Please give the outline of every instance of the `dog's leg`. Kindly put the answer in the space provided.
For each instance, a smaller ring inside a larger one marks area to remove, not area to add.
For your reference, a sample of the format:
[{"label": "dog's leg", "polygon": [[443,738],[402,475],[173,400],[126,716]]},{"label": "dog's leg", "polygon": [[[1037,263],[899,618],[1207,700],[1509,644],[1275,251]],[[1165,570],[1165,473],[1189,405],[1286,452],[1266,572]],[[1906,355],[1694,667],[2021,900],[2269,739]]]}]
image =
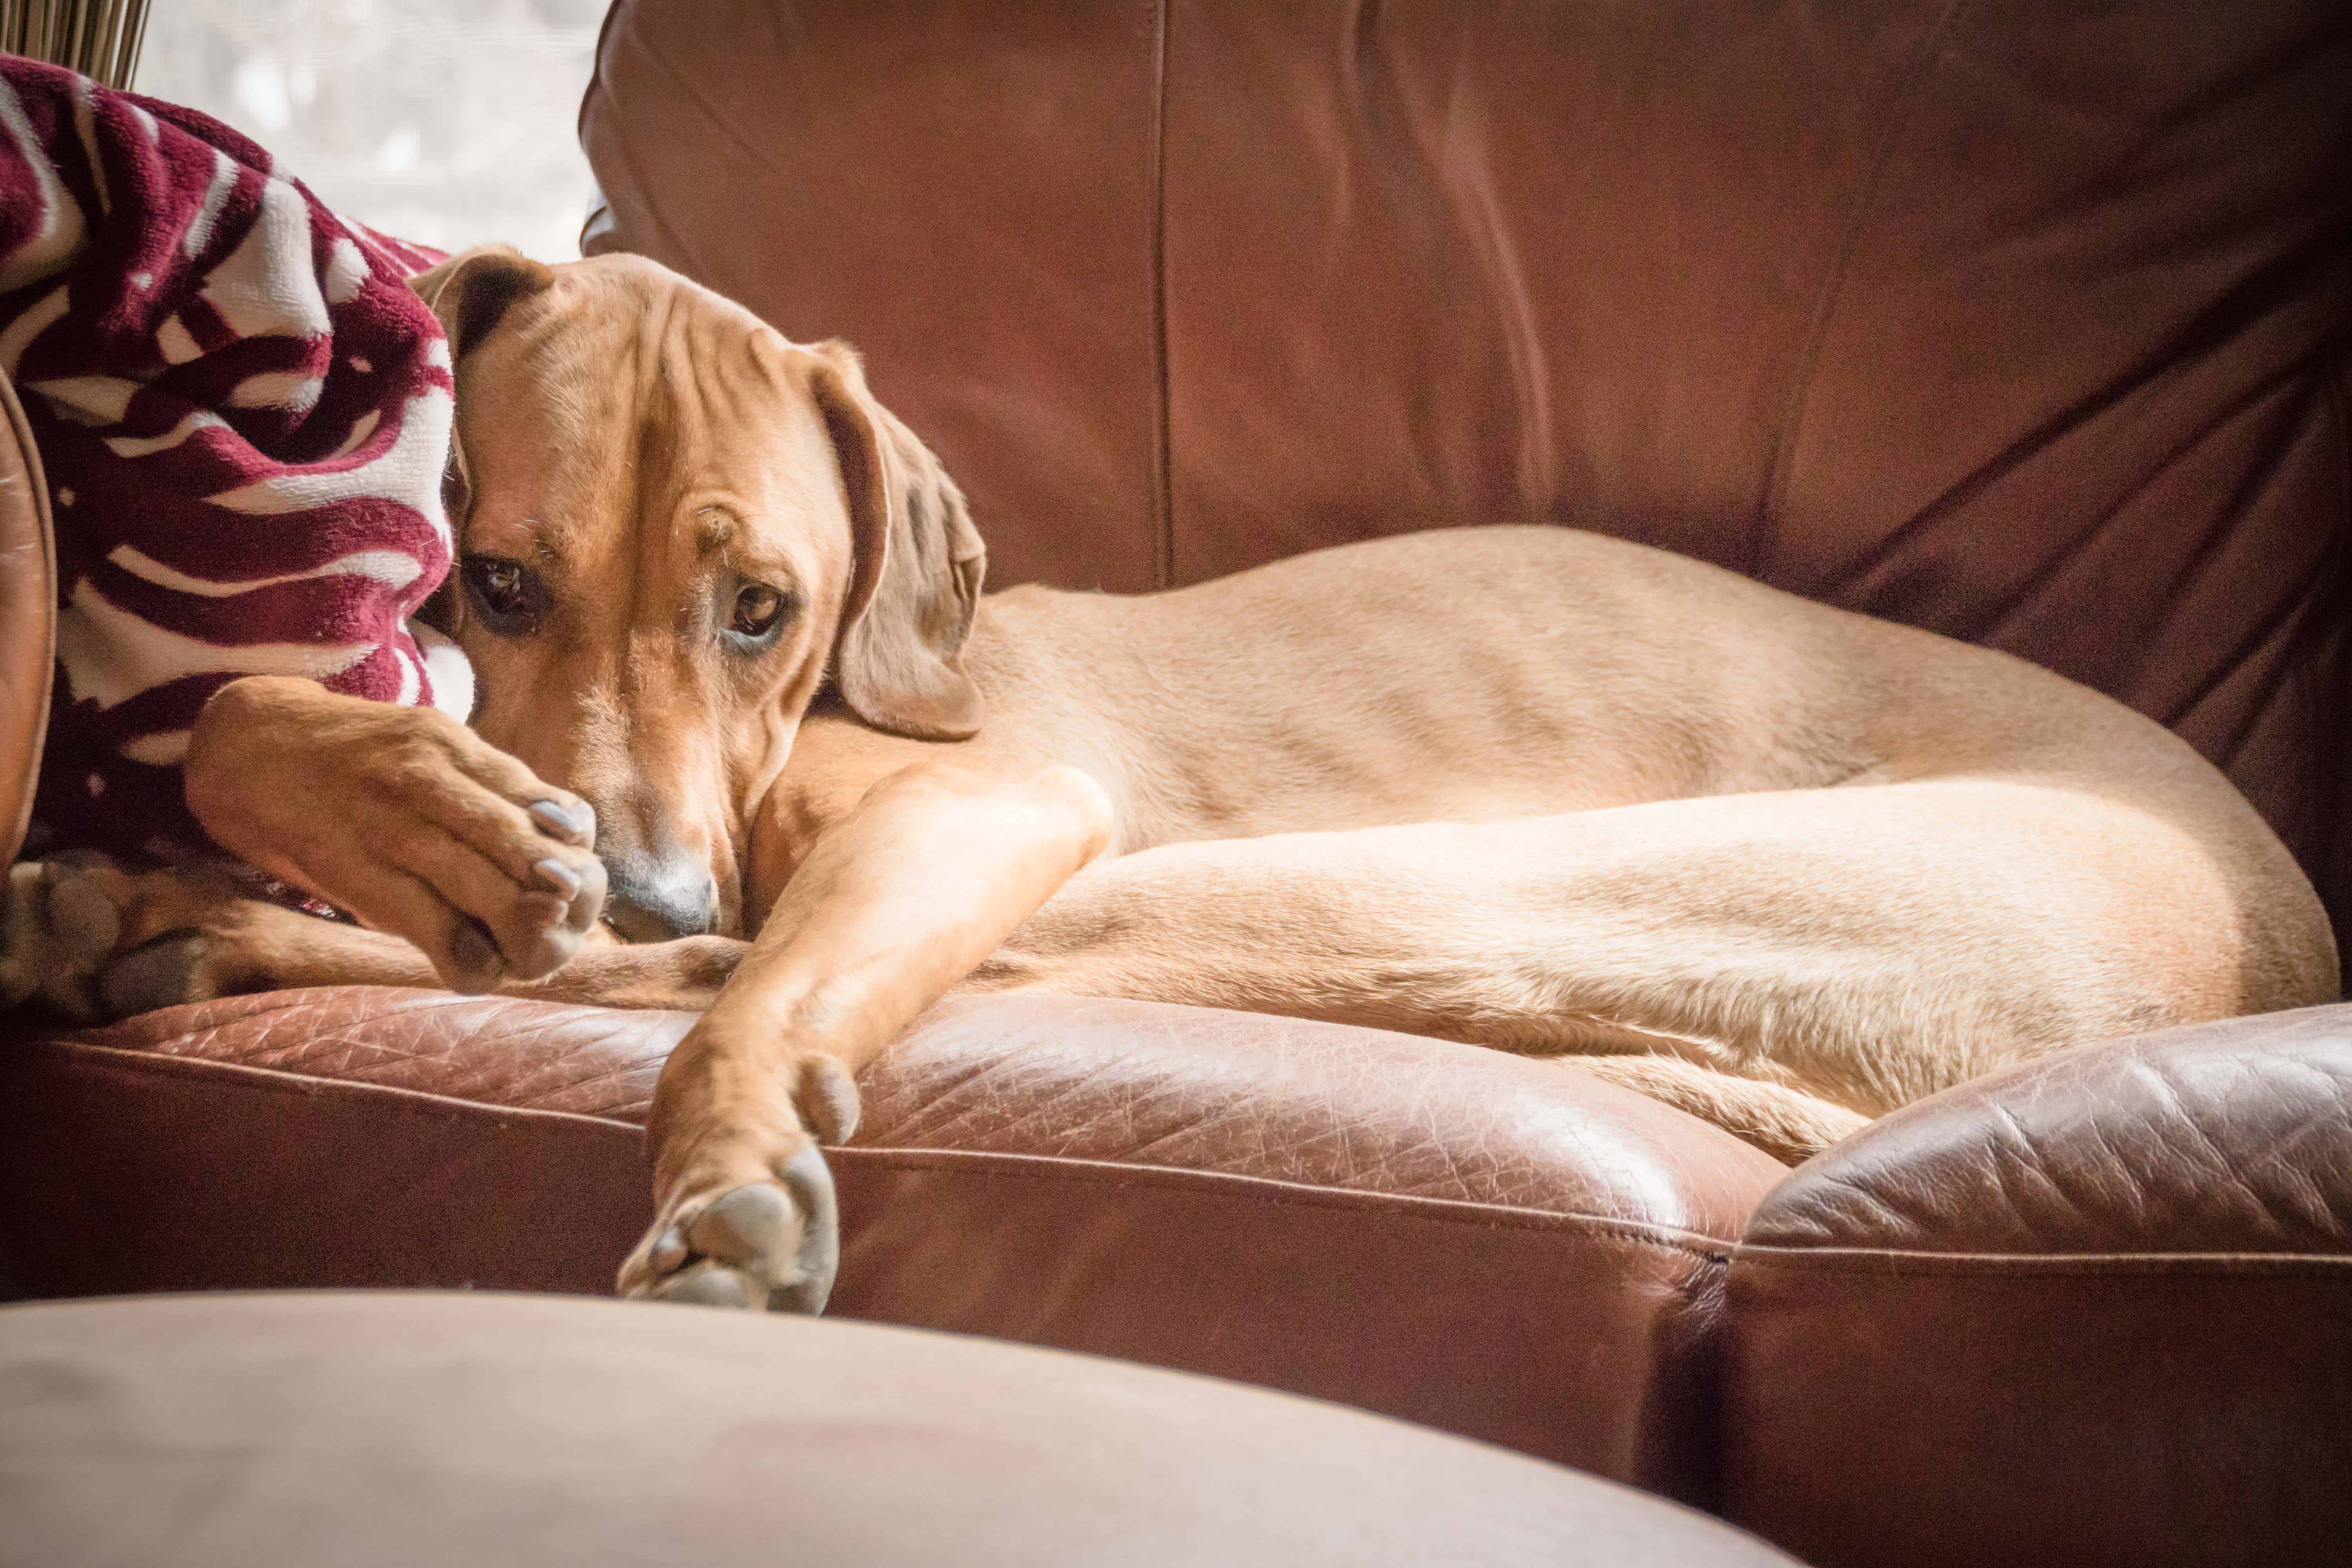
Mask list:
[{"label": "dog's leg", "polygon": [[1869,1117],[1786,1085],[1732,1075],[1673,1056],[1580,1054],[1559,1058],[1565,1066],[1640,1093],[1720,1128],[1788,1164],[1801,1163],[1865,1125]]},{"label": "dog's leg", "polygon": [[417,944],[429,955],[444,984],[461,991],[489,991],[504,979],[550,974],[577,951],[602,908],[606,873],[593,854],[594,815],[582,799],[540,781],[530,769],[442,712],[341,696],[302,679],[248,676],[230,682],[207,700],[194,727],[183,774],[189,808],[221,847],[273,876]]},{"label": "dog's leg", "polygon": [[[158,1008],[256,992],[318,986],[373,985],[441,989],[442,980],[426,954],[402,938],[310,915],[253,897],[224,870],[196,866],[134,874],[100,855],[78,854],[12,866],[0,898],[0,1007],[34,1003],[81,1024],[106,1022]],[[609,1006],[702,1010],[714,999],[749,944],[715,936],[625,947],[593,933],[565,966],[541,981],[501,983],[499,994]]]},{"label": "dog's leg", "polygon": [[316,918],[254,898],[225,867],[197,866],[134,873],[102,854],[74,850],[45,861],[16,863],[0,895],[0,1006],[32,1005],[81,1024],[103,1023],[163,1006],[252,991],[310,984],[438,984],[423,954],[397,939]]},{"label": "dog's leg", "polygon": [[1361,1023],[1537,1054],[1653,1055],[1800,1096],[1779,1107],[1667,1070],[1643,1069],[1637,1084],[1780,1152],[1798,1152],[1849,1125],[2012,1060],[2073,1042],[2293,999],[2240,994],[2247,920],[2229,876],[2192,834],[2165,818],[2064,788],[1992,781],[1948,781],[1684,800],[1493,825],[1412,826],[1168,846],[1103,862],[1076,879],[971,978],[970,986],[1162,1000]]},{"label": "dog's leg", "polygon": [[656,1173],[656,1222],[619,1276],[625,1294],[719,1304],[821,1310],[838,1254],[832,1186],[816,1144],[847,1139],[858,1116],[853,1073],[956,982],[1108,843],[1112,810],[1098,785],[1076,770],[1057,766],[1015,784],[920,766],[884,779],[810,847],[718,1001],[673,1052],[658,1081],[646,1128]]}]

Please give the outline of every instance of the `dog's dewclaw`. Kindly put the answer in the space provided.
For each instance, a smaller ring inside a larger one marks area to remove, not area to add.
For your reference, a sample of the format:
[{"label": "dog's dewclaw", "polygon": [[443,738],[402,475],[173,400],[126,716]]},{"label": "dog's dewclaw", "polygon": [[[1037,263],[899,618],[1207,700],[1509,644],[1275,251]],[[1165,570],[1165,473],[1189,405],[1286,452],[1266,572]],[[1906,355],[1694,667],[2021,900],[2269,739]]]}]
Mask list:
[{"label": "dog's dewclaw", "polygon": [[826,1056],[814,1056],[803,1060],[792,1098],[797,1110],[823,1144],[844,1144],[854,1135],[861,1116],[861,1104],[853,1076],[838,1059]]}]

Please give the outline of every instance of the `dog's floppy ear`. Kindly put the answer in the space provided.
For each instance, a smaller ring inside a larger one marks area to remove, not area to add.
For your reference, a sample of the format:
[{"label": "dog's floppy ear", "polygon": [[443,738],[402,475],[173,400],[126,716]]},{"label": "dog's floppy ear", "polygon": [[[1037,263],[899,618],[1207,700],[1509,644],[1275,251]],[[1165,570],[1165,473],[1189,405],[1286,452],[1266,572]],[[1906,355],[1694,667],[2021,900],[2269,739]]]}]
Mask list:
[{"label": "dog's floppy ear", "polygon": [[550,288],[555,279],[551,268],[503,245],[488,245],[464,251],[408,279],[411,287],[436,314],[450,342],[453,361],[476,346],[516,301]]},{"label": "dog's floppy ear", "polygon": [[[456,361],[481,340],[517,300],[548,289],[555,279],[551,268],[503,245],[489,245],[461,252],[407,280],[440,321],[449,343],[453,374]],[[473,484],[457,428],[453,421],[444,490],[444,508],[454,530],[463,518]],[[445,634],[452,634],[460,602],[452,586],[453,577],[420,612],[420,617]]]},{"label": "dog's floppy ear", "polygon": [[924,740],[961,740],[977,732],[984,718],[984,700],[962,668],[960,653],[974,617],[985,566],[985,549],[959,491],[933,454],[868,392],[858,356],[844,343],[814,344],[814,390],[836,451],[848,496],[856,561],[835,647],[835,684],[847,706],[869,725],[889,733]]}]

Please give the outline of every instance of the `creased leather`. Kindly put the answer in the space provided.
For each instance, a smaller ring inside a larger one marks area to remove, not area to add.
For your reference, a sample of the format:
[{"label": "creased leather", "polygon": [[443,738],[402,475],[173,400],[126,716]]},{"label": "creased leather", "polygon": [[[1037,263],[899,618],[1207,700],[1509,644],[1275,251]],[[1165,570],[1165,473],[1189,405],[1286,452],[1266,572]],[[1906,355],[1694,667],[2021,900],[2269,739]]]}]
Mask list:
[{"label": "creased leather", "polygon": [[[950,1001],[928,1015],[860,1079],[866,1115],[854,1145],[832,1152],[845,1224],[837,1312],[1112,1353],[1357,1403],[1698,1500],[1713,1489],[1714,1327],[1727,1244],[1783,1168],[1717,1130],[1562,1064],[1339,1026],[1137,1003],[1003,996]],[[451,1285],[600,1292],[649,1213],[639,1129],[660,1064],[691,1017],[356,987],[244,997],[151,1015],[104,1029],[15,1040],[0,1056],[0,1240],[21,1289],[42,1294],[259,1286]]]},{"label": "creased leather", "polygon": [[[1767,1156],[1638,1094],[1591,1079],[1567,1064],[1378,1031],[1221,1010],[1076,998],[953,999],[937,1005],[862,1077],[858,1147],[941,1150],[1124,1163],[1614,1219],[1730,1242],[1758,1196],[1784,1173]],[[694,1020],[691,1016],[357,987],[266,994],[163,1011],[72,1037],[89,1045],[417,1091],[525,1110],[566,1111],[642,1125],[660,1064]]]},{"label": "creased leather", "polygon": [[1155,290],[1158,31],[1151,7],[1127,0],[1001,1],[896,8],[830,4],[782,9],[759,0],[698,0],[693,6],[618,5],[608,16],[579,130],[611,211],[593,248],[646,253],[748,305],[796,341],[846,337],[865,353],[874,391],[946,462],[989,543],[992,584],[1037,580],[1135,592],[1160,581],[1166,532],[1156,479],[1162,398]]},{"label": "creased leather", "polygon": [[2341,1563],[2352,1522],[2352,1005],[2179,1029],[2063,1054],[1962,1086],[1885,1118],[1796,1171],[1759,1207],[1729,1275],[1723,1391],[1727,1513],[1822,1568],[1899,1562],[1928,1568],[2033,1563],[2142,1568]]},{"label": "creased leather", "polygon": [[1969,1082],[1887,1116],[1806,1164],[1757,1209],[1746,1236],[1747,1246],[1962,1254],[2352,1254],[2352,1005],[2339,1005],[2184,1028],[2061,1054]]}]

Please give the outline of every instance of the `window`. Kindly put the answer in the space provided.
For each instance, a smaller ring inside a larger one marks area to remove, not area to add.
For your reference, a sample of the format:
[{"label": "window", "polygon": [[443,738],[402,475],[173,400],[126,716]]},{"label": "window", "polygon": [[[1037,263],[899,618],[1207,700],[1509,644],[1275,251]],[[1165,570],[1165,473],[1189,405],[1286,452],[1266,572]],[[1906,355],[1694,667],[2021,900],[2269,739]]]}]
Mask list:
[{"label": "window", "polygon": [[592,182],[573,126],[590,72],[604,0],[159,0],[152,7],[134,89],[206,111],[251,137],[332,207],[383,231],[448,250],[500,239],[543,261],[574,259]]}]

